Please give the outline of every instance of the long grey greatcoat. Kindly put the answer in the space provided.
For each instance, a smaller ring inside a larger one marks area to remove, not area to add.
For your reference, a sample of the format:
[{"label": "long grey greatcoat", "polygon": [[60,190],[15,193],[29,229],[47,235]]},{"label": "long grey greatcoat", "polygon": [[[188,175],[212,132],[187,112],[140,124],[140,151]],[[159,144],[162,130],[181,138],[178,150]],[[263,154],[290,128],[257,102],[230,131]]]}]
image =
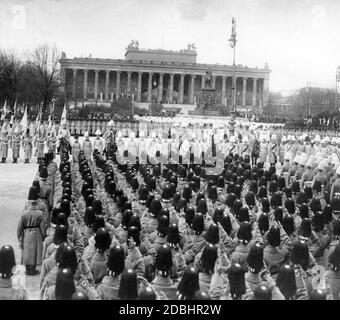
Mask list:
[{"label": "long grey greatcoat", "polygon": [[32,201],[27,208],[23,212],[18,224],[17,232],[17,236],[22,249],[22,264],[27,265],[40,265],[42,262],[43,240],[45,236],[45,224],[43,216],[43,212],[39,209],[38,202],[34,202]]}]

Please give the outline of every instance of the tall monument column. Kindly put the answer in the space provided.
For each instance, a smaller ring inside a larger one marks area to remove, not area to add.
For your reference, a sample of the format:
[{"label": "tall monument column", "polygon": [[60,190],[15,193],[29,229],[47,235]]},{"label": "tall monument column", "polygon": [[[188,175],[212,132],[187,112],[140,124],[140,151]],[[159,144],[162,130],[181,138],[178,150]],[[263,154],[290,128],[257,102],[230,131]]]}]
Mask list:
[{"label": "tall monument column", "polygon": [[138,75],[137,93],[137,102],[141,102],[142,81],[142,72],[139,72]]},{"label": "tall monument column", "polygon": [[86,100],[87,100],[88,83],[88,71],[86,68],[84,71],[84,82],[83,86],[84,84],[83,91],[83,99]]},{"label": "tall monument column", "polygon": [[186,75],[182,74],[179,76],[181,77],[180,80],[180,87],[179,102],[181,104],[183,104],[184,94],[184,76]]},{"label": "tall monument column", "polygon": [[76,92],[77,76],[77,69],[73,69],[73,77],[72,92],[72,97],[75,101],[76,97]]},{"label": "tall monument column", "polygon": [[205,75],[202,75],[202,77],[201,88],[204,89],[205,85]]},{"label": "tall monument column", "polygon": [[116,100],[119,100],[120,96],[120,71],[116,71]]},{"label": "tall monument column", "polygon": [[226,78],[224,75],[222,78],[222,99],[221,103],[224,105],[225,105],[226,91]]},{"label": "tall monument column", "polygon": [[152,99],[152,81],[153,73],[151,72],[149,72],[148,83],[148,91],[147,102],[151,103]]},{"label": "tall monument column", "polygon": [[257,98],[257,78],[253,78],[253,96],[252,100],[253,100],[252,102],[253,106],[256,106],[257,101],[256,96]]},{"label": "tall monument column", "polygon": [[159,76],[159,89],[158,98],[158,102],[161,102],[163,99],[163,78],[164,74],[162,73],[160,73]]},{"label": "tall monument column", "polygon": [[95,70],[95,82],[94,95],[94,99],[97,100],[98,98],[98,82],[99,70]]},{"label": "tall monument column", "polygon": [[105,100],[109,100],[109,79],[110,71],[108,70],[107,69],[106,74],[105,90]]},{"label": "tall monument column", "polygon": [[194,95],[195,85],[195,81],[196,75],[191,75],[191,81],[190,85],[191,83],[190,94],[190,103],[193,104],[194,102]]},{"label": "tall monument column", "polygon": [[169,97],[170,103],[173,103],[173,95],[174,79],[174,74],[170,74],[169,89]]},{"label": "tall monument column", "polygon": [[127,72],[127,95],[128,97],[131,93],[131,72]]},{"label": "tall monument column", "polygon": [[243,78],[242,97],[242,106],[246,106],[246,92],[247,82],[247,78],[245,77]]}]

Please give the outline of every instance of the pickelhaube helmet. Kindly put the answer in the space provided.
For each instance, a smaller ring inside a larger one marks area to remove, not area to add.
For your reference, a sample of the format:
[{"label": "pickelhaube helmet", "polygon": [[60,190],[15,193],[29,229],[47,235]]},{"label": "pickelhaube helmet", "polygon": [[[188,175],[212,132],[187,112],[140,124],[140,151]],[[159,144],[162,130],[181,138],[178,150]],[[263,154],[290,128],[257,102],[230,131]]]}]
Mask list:
[{"label": "pickelhaube helmet", "polygon": [[340,198],[336,197],[334,197],[331,201],[331,206],[334,214],[339,214],[340,212]]},{"label": "pickelhaube helmet", "polygon": [[103,215],[96,215],[95,218],[93,229],[94,232],[98,232],[96,231],[100,228],[105,228],[105,219]]},{"label": "pickelhaube helmet", "polygon": [[206,200],[202,198],[202,199],[199,200],[197,207],[197,212],[202,213],[204,215],[208,212]]},{"label": "pickelhaube helmet", "polygon": [[172,254],[171,248],[167,245],[163,245],[163,246],[159,248],[156,255],[155,264],[156,270],[160,272],[164,276],[168,276],[169,272],[173,265]]},{"label": "pickelhaube helmet", "polygon": [[294,181],[292,184],[292,191],[295,195],[296,194],[300,192],[300,183],[298,181]]},{"label": "pickelhaube helmet", "polygon": [[250,191],[246,193],[244,197],[246,204],[252,209],[255,205],[256,204],[255,201],[255,194],[252,192]]},{"label": "pickelhaube helmet", "polygon": [[229,208],[232,208],[233,206],[233,204],[236,199],[236,198],[235,194],[231,193],[227,194],[227,195],[225,203]]},{"label": "pickelhaube helmet", "polygon": [[269,185],[269,191],[271,194],[278,191],[278,182],[274,180],[275,181],[271,181]]},{"label": "pickelhaube helmet", "polygon": [[274,208],[282,206],[282,197],[280,193],[276,192],[275,191],[272,195],[270,202],[270,205]]},{"label": "pickelhaube helmet", "polygon": [[214,185],[208,188],[208,196],[210,200],[214,202],[215,201],[216,201],[218,197],[217,192],[217,190],[215,186]]},{"label": "pickelhaube helmet", "polygon": [[165,186],[162,192],[162,200],[164,203],[169,202],[170,202],[171,196],[171,191],[169,187],[169,185],[168,185],[166,186]]},{"label": "pickelhaube helmet", "polygon": [[317,212],[321,212],[322,208],[321,209],[321,204],[320,199],[314,198],[313,198],[310,203],[309,206],[311,210],[314,214]]},{"label": "pickelhaube helmet", "polygon": [[186,185],[183,189],[182,193],[182,197],[188,201],[190,201],[192,197],[192,193],[190,188],[187,186]]},{"label": "pickelhaube helmet", "polygon": [[269,286],[265,284],[261,284],[257,286],[254,291],[254,300],[272,300],[272,290],[268,287]]},{"label": "pickelhaube helmet", "polygon": [[295,230],[295,225],[294,218],[293,216],[288,214],[289,215],[285,215],[283,219],[282,226],[285,231],[287,234],[289,236],[293,234]]},{"label": "pickelhaube helmet", "polygon": [[263,247],[258,243],[256,244],[254,244],[250,249],[249,253],[247,257],[247,263],[249,267],[249,271],[253,273],[258,273],[262,270],[264,266],[263,259]]},{"label": "pickelhaube helmet", "polygon": [[185,220],[187,224],[191,227],[195,216],[195,211],[193,207],[192,206],[188,206],[185,210]]},{"label": "pickelhaube helmet", "polygon": [[309,253],[308,244],[306,241],[302,240],[294,240],[292,244],[292,250],[290,256],[290,260],[293,264],[298,265],[300,265],[305,271],[308,267],[309,263]]},{"label": "pickelhaube helmet", "polygon": [[247,244],[251,241],[252,237],[251,230],[251,224],[248,222],[241,222],[240,225],[239,229],[237,233],[237,237],[242,243]]},{"label": "pickelhaube helmet", "polygon": [[309,297],[309,300],[326,300],[327,296],[325,291],[322,289],[313,289]]},{"label": "pickelhaube helmet", "polygon": [[160,201],[161,200],[155,199],[154,198],[151,202],[150,206],[149,211],[154,217],[157,217],[160,213],[162,209],[162,205]]},{"label": "pickelhaube helmet", "polygon": [[281,223],[282,225],[283,217],[283,209],[280,207],[276,207],[274,210],[273,214],[275,219],[275,221],[277,221]]},{"label": "pickelhaube helmet", "polygon": [[332,220],[333,217],[332,216],[333,210],[331,205],[327,204],[323,207],[322,214],[324,221],[325,224],[329,224]]},{"label": "pickelhaube helmet", "polygon": [[172,223],[169,227],[168,232],[166,239],[167,242],[170,247],[173,248],[178,246],[180,242],[180,236],[178,226],[176,223]]},{"label": "pickelhaube helmet", "polygon": [[295,203],[293,199],[289,198],[285,201],[284,205],[289,214],[294,214],[296,210],[295,205]]},{"label": "pickelhaube helmet", "polygon": [[201,235],[204,229],[204,218],[202,214],[201,213],[197,213],[194,217],[192,224],[192,228],[196,235]]},{"label": "pickelhaube helmet", "polygon": [[168,234],[169,226],[169,217],[166,215],[162,215],[158,220],[158,224],[157,229],[158,233],[160,236],[164,237]]},{"label": "pickelhaube helmet", "polygon": [[228,235],[230,235],[232,231],[232,225],[231,220],[229,215],[222,215],[221,220],[220,218],[220,223],[224,230]]},{"label": "pickelhaube helmet", "polygon": [[303,218],[302,221],[297,233],[300,238],[307,241],[310,237],[312,233],[311,223],[309,219],[307,218]]},{"label": "pickelhaube helmet", "polygon": [[205,240],[209,243],[214,245],[219,243],[219,229],[217,224],[213,223],[208,227],[208,229],[205,235]]},{"label": "pickelhaube helmet", "polygon": [[279,227],[274,225],[274,226],[271,227],[267,235],[267,240],[269,244],[273,247],[277,247],[279,246],[281,242],[280,235],[280,231]]},{"label": "pickelhaube helmet", "polygon": [[241,296],[246,293],[245,279],[244,278],[245,272],[240,264],[236,263],[233,263],[230,268],[228,275],[230,290],[231,297],[234,299],[241,299]]},{"label": "pickelhaube helmet", "polygon": [[2,278],[7,278],[11,276],[13,267],[16,265],[13,247],[9,245],[5,245],[1,247],[0,252],[0,274]]},{"label": "pickelhaube helmet", "polygon": [[300,219],[308,218],[309,216],[309,212],[308,205],[305,203],[304,203],[300,205],[299,208],[299,216],[302,218]]},{"label": "pickelhaube helmet", "polygon": [[[134,225],[131,225],[131,219],[130,220],[130,224],[127,230],[127,236],[128,242],[131,238],[135,243],[137,247],[138,246],[139,248],[141,240],[140,239],[140,228]],[[134,216],[130,217],[132,218]]]},{"label": "pickelhaube helmet", "polygon": [[28,195],[28,200],[30,201],[34,201],[38,200],[39,196],[38,193],[38,189],[36,187],[32,186],[33,187],[30,187]]},{"label": "pickelhaube helmet", "polygon": [[140,218],[138,214],[135,213],[131,215],[129,219],[128,225],[129,227],[133,226],[137,228],[140,232],[141,228],[141,225]]},{"label": "pickelhaube helmet", "polygon": [[277,181],[278,182],[278,186],[279,190],[284,190],[284,189],[286,186],[286,182],[284,177],[279,177]]},{"label": "pickelhaube helmet", "polygon": [[258,223],[258,227],[262,235],[269,230],[269,218],[267,214],[263,213],[259,216],[257,223]]}]

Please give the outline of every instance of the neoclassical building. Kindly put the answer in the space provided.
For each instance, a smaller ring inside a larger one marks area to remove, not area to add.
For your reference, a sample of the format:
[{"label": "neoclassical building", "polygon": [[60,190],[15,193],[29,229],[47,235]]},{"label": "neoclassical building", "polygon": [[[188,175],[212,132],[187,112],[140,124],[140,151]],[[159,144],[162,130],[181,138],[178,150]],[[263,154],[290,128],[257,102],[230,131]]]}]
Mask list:
[{"label": "neoclassical building", "polygon": [[[99,59],[90,57],[86,58],[67,58],[63,52],[60,62],[65,78],[65,90],[68,101],[107,103],[123,98],[130,98],[136,105],[156,101],[165,104],[193,105],[196,97],[204,86],[206,72],[210,71],[213,76],[213,85],[216,91],[217,104],[230,106],[232,102],[232,66],[226,65],[197,63],[197,52],[194,44],[189,44],[187,49],[176,51],[172,51],[157,49],[140,49],[137,41],[132,41],[127,48],[125,54],[125,59]],[[255,108],[261,106],[265,107],[268,103],[270,71],[267,64],[262,68],[251,68],[240,65],[236,65],[236,105],[240,107]]]}]

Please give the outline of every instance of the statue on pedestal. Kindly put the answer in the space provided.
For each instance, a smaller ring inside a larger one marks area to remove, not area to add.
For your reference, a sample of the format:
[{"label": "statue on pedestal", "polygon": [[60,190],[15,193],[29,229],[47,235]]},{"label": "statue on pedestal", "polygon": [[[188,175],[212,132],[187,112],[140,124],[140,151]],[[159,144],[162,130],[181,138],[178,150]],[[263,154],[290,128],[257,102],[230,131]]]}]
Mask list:
[{"label": "statue on pedestal", "polygon": [[137,40],[131,40],[127,48],[130,49],[139,49],[139,41]]}]

